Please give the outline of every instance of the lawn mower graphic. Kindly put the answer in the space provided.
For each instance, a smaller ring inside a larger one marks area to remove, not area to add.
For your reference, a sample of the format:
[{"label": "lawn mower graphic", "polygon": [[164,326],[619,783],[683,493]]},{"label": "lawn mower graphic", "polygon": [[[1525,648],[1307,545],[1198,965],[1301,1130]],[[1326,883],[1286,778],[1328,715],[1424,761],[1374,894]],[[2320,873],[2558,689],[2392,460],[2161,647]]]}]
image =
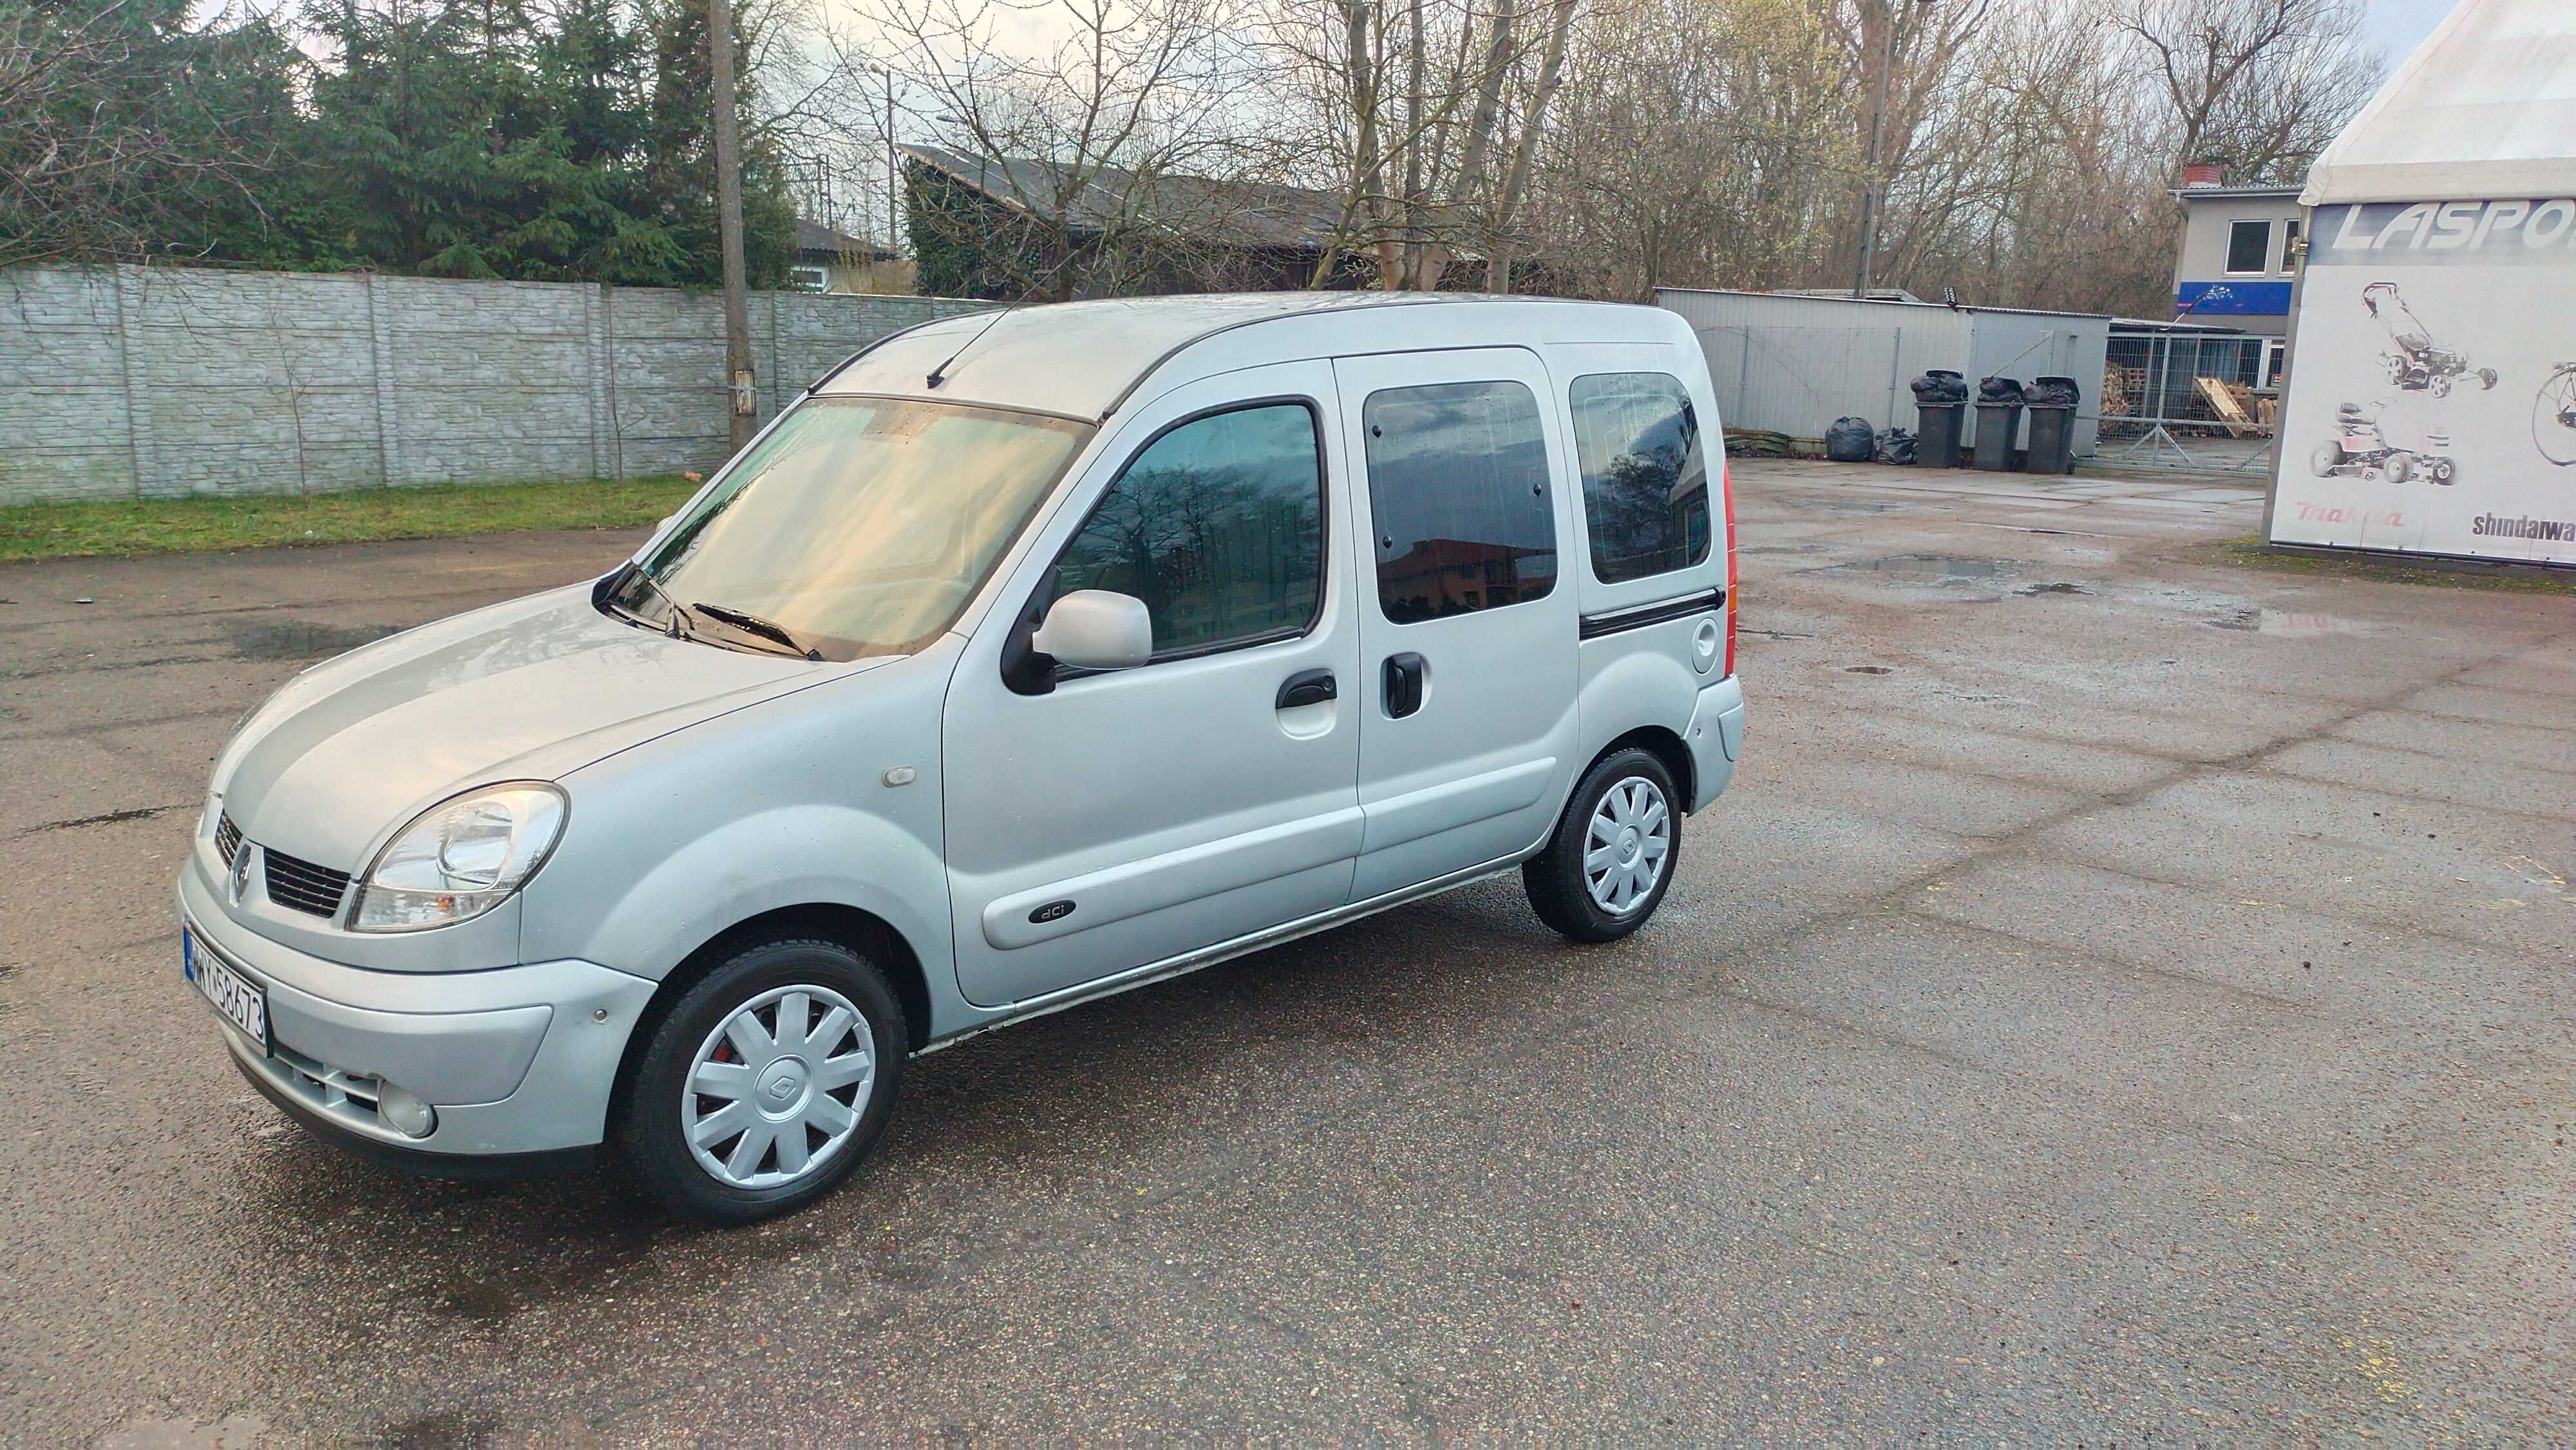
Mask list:
[{"label": "lawn mower graphic", "polygon": [[2372,482],[2403,482],[2418,474],[2439,487],[2453,484],[2457,463],[2446,453],[2452,442],[2446,432],[2425,432],[2421,449],[2402,449],[2389,446],[2375,414],[2365,413],[2360,406],[2346,402],[2336,412],[2337,437],[2319,445],[2311,454],[2311,469],[2317,477],[2350,477]]},{"label": "lawn mower graphic", "polygon": [[2560,363],[2542,385],[2535,399],[2532,427],[2535,444],[2546,460],[2560,467],[2576,467],[2576,361]]},{"label": "lawn mower graphic", "polygon": [[[2373,317],[2381,322],[2398,351],[2384,354],[2391,384],[2406,391],[2427,392],[2438,398],[2449,394],[2453,379],[2471,374],[2466,359],[2457,351],[2435,344],[2429,331],[2406,306],[2395,283],[2383,280],[2366,286],[2361,298]],[[2499,376],[2492,368],[2481,368],[2473,374],[2485,390],[2495,388]]]}]

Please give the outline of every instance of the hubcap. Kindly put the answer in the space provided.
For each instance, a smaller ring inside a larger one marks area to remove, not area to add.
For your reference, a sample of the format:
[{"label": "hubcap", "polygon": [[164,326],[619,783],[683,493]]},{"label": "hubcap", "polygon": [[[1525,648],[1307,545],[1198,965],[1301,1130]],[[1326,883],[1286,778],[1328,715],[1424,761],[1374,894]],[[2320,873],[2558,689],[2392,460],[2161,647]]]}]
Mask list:
[{"label": "hubcap", "polygon": [[1652,892],[1659,879],[1671,846],[1671,821],[1664,795],[1655,783],[1643,777],[1629,777],[1614,783],[1599,801],[1588,825],[1584,871],[1588,893],[1596,906],[1612,916],[1624,916],[1636,910]]},{"label": "hubcap", "polygon": [[743,1003],[703,1041],[694,1058],[681,1103],[683,1133],[699,1166],[722,1183],[741,1188],[772,1188],[806,1177],[848,1146],[873,1086],[875,1063],[871,1025],[847,998],[820,985],[775,988]]}]

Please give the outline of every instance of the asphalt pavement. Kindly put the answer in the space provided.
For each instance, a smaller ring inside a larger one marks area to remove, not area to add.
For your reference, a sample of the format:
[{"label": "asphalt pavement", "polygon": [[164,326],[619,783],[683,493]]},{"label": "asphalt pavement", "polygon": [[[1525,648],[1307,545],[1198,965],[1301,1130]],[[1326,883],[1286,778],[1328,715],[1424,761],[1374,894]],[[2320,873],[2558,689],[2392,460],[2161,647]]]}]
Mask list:
[{"label": "asphalt pavement", "polygon": [[238,714],[312,660],[412,623],[602,570],[638,536],[585,533],[0,567],[0,1046],[15,1084],[0,1147],[0,1442],[113,1446],[794,1444],[1032,1439],[1401,1443],[1837,1439],[2563,1441],[2576,1433],[2576,890],[2576,600],[2243,571],[2206,546],[2255,529],[2260,497],[2244,486],[1737,463],[1749,738],[1732,791],[1686,827],[1676,885],[1649,929],[1607,949],[1561,944],[1505,878],[920,1059],[890,1136],[844,1191],[794,1219],[730,1234],[671,1226],[597,1175],[492,1187],[415,1180],[351,1160],[289,1128],[226,1064],[214,1021],[180,981],[170,891],[214,749]]}]

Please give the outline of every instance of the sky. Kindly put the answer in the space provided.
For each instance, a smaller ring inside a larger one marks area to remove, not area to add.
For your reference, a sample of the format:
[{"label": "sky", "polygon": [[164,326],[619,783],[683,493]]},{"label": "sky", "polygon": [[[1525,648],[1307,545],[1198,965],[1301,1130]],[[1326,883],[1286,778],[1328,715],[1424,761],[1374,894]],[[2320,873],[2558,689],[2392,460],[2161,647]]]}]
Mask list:
[{"label": "sky", "polygon": [[2392,70],[2454,9],[2457,0],[2367,0],[2367,29],[2371,40],[2383,50]]}]

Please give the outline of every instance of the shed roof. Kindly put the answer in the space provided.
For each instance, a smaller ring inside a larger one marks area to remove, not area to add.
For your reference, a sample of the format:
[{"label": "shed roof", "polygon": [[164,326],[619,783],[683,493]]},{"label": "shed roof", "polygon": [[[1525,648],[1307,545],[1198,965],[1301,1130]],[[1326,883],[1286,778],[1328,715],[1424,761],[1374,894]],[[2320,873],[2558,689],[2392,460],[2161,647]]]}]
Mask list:
[{"label": "shed roof", "polygon": [[2313,165],[2301,201],[2309,206],[2370,202],[2559,197],[2576,194],[2576,7],[2567,0],[2460,0],[2458,7],[2407,59]]},{"label": "shed roof", "polygon": [[1294,186],[1163,173],[1146,174],[1100,165],[1078,174],[1055,161],[972,156],[939,146],[906,144],[902,153],[1004,203],[1065,224],[1076,232],[1145,228],[1212,236],[1236,246],[1319,252],[1330,243],[1343,221],[1339,194]]}]

